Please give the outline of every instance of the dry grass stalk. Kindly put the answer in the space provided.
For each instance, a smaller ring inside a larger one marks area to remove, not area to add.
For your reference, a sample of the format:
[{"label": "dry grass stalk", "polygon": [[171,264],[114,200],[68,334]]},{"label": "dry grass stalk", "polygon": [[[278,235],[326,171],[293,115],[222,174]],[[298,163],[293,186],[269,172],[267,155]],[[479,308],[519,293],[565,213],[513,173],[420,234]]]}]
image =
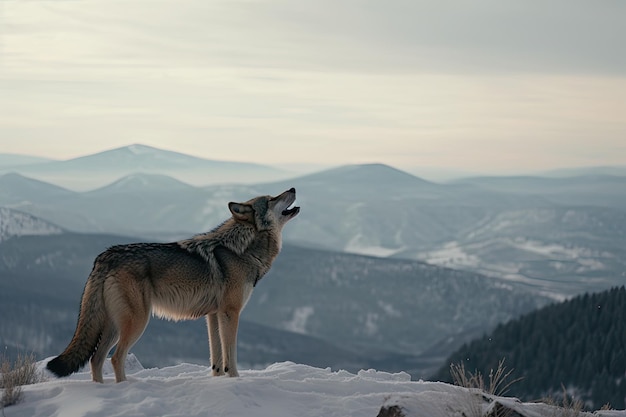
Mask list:
[{"label": "dry grass stalk", "polygon": [[19,403],[23,398],[22,386],[40,382],[44,380],[43,374],[39,371],[37,371],[35,357],[31,354],[27,355],[19,354],[14,361],[9,360],[4,354],[0,360],[0,389],[2,389],[2,395],[0,399],[0,408],[2,408]]},{"label": "dry grass stalk", "polygon": [[521,380],[521,378],[517,378],[507,382],[513,371],[513,369],[507,371],[505,364],[505,358],[499,361],[497,369],[491,369],[488,378],[488,383],[486,383],[481,371],[467,372],[463,363],[451,364],[450,369],[454,384],[460,386],[471,389],[477,389],[491,395],[500,396],[504,396],[513,384]]}]

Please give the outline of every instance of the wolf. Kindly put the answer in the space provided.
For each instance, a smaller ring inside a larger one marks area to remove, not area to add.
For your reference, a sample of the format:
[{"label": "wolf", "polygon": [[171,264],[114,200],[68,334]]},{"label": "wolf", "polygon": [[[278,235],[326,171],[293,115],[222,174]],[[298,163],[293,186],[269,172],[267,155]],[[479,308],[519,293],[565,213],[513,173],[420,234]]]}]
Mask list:
[{"label": "wolf", "polygon": [[257,283],[268,271],[282,248],[282,227],[299,213],[300,207],[291,207],[296,198],[296,190],[292,188],[277,196],[260,196],[243,203],[229,202],[228,207],[232,216],[211,231],[172,243],[137,243],[114,246],[97,256],[83,292],[77,326],[73,337],[66,349],[58,356],[47,363],[47,369],[59,377],[66,376],[79,370],[89,359],[93,381],[103,383],[102,368],[109,351],[116,345],[115,351],[111,359],[117,383],[126,380],[124,364],[128,352],[144,332],[151,314],[175,321],[206,317],[212,370],[212,375],[238,376],[236,347],[239,316]]}]

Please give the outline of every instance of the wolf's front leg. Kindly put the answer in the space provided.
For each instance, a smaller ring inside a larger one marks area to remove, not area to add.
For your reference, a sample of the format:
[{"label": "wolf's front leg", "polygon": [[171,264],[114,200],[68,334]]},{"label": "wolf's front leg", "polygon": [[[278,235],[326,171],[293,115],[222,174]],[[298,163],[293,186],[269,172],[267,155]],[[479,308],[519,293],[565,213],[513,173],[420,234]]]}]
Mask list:
[{"label": "wolf's front leg", "polygon": [[212,369],[212,375],[217,376],[224,375],[222,348],[220,337],[219,322],[217,314],[213,313],[206,316],[207,320],[210,352],[210,361]]},{"label": "wolf's front leg", "polygon": [[237,334],[239,317],[240,311],[233,309],[218,313],[219,330],[221,338],[224,370],[229,376],[234,377],[239,376],[237,369],[237,355],[236,351],[237,347]]}]

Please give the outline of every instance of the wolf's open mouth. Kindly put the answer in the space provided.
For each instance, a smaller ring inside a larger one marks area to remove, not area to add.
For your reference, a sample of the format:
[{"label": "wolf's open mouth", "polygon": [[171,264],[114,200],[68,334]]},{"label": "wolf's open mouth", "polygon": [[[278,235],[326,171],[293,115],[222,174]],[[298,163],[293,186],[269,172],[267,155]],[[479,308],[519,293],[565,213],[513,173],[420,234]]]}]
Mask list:
[{"label": "wolf's open mouth", "polygon": [[294,208],[288,209],[282,211],[282,215],[287,216],[294,216],[299,213],[300,209],[300,207],[296,206]]}]

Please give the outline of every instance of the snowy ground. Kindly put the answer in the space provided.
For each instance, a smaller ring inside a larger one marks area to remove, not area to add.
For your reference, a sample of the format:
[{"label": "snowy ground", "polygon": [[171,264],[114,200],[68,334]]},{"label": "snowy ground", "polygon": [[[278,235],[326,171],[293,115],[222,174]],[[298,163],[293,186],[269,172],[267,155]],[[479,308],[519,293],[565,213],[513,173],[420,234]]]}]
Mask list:
[{"label": "snowy ground", "polygon": [[[110,366],[107,362],[105,384],[92,383],[88,372],[82,372],[61,380],[50,376],[46,382],[24,387],[24,398],[21,403],[4,409],[6,417],[43,417],[184,416],[221,416],[288,417],[377,416],[383,404],[401,404],[408,417],[437,417],[470,415],[477,407],[474,396],[465,389],[441,383],[414,381],[405,373],[392,374],[370,370],[354,374],[344,371],[334,371],[286,362],[273,364],[262,370],[240,371],[240,378],[211,377],[209,367],[191,364],[184,364],[158,369],[144,369],[131,354],[127,368],[128,381],[118,384],[114,383]],[[547,410],[538,410],[536,404],[521,404],[509,399],[512,404],[528,408],[528,417],[539,417]],[[626,411],[605,412],[602,416],[626,417]],[[38,365],[43,368],[47,360]],[[480,404],[483,410],[488,405]]]}]

